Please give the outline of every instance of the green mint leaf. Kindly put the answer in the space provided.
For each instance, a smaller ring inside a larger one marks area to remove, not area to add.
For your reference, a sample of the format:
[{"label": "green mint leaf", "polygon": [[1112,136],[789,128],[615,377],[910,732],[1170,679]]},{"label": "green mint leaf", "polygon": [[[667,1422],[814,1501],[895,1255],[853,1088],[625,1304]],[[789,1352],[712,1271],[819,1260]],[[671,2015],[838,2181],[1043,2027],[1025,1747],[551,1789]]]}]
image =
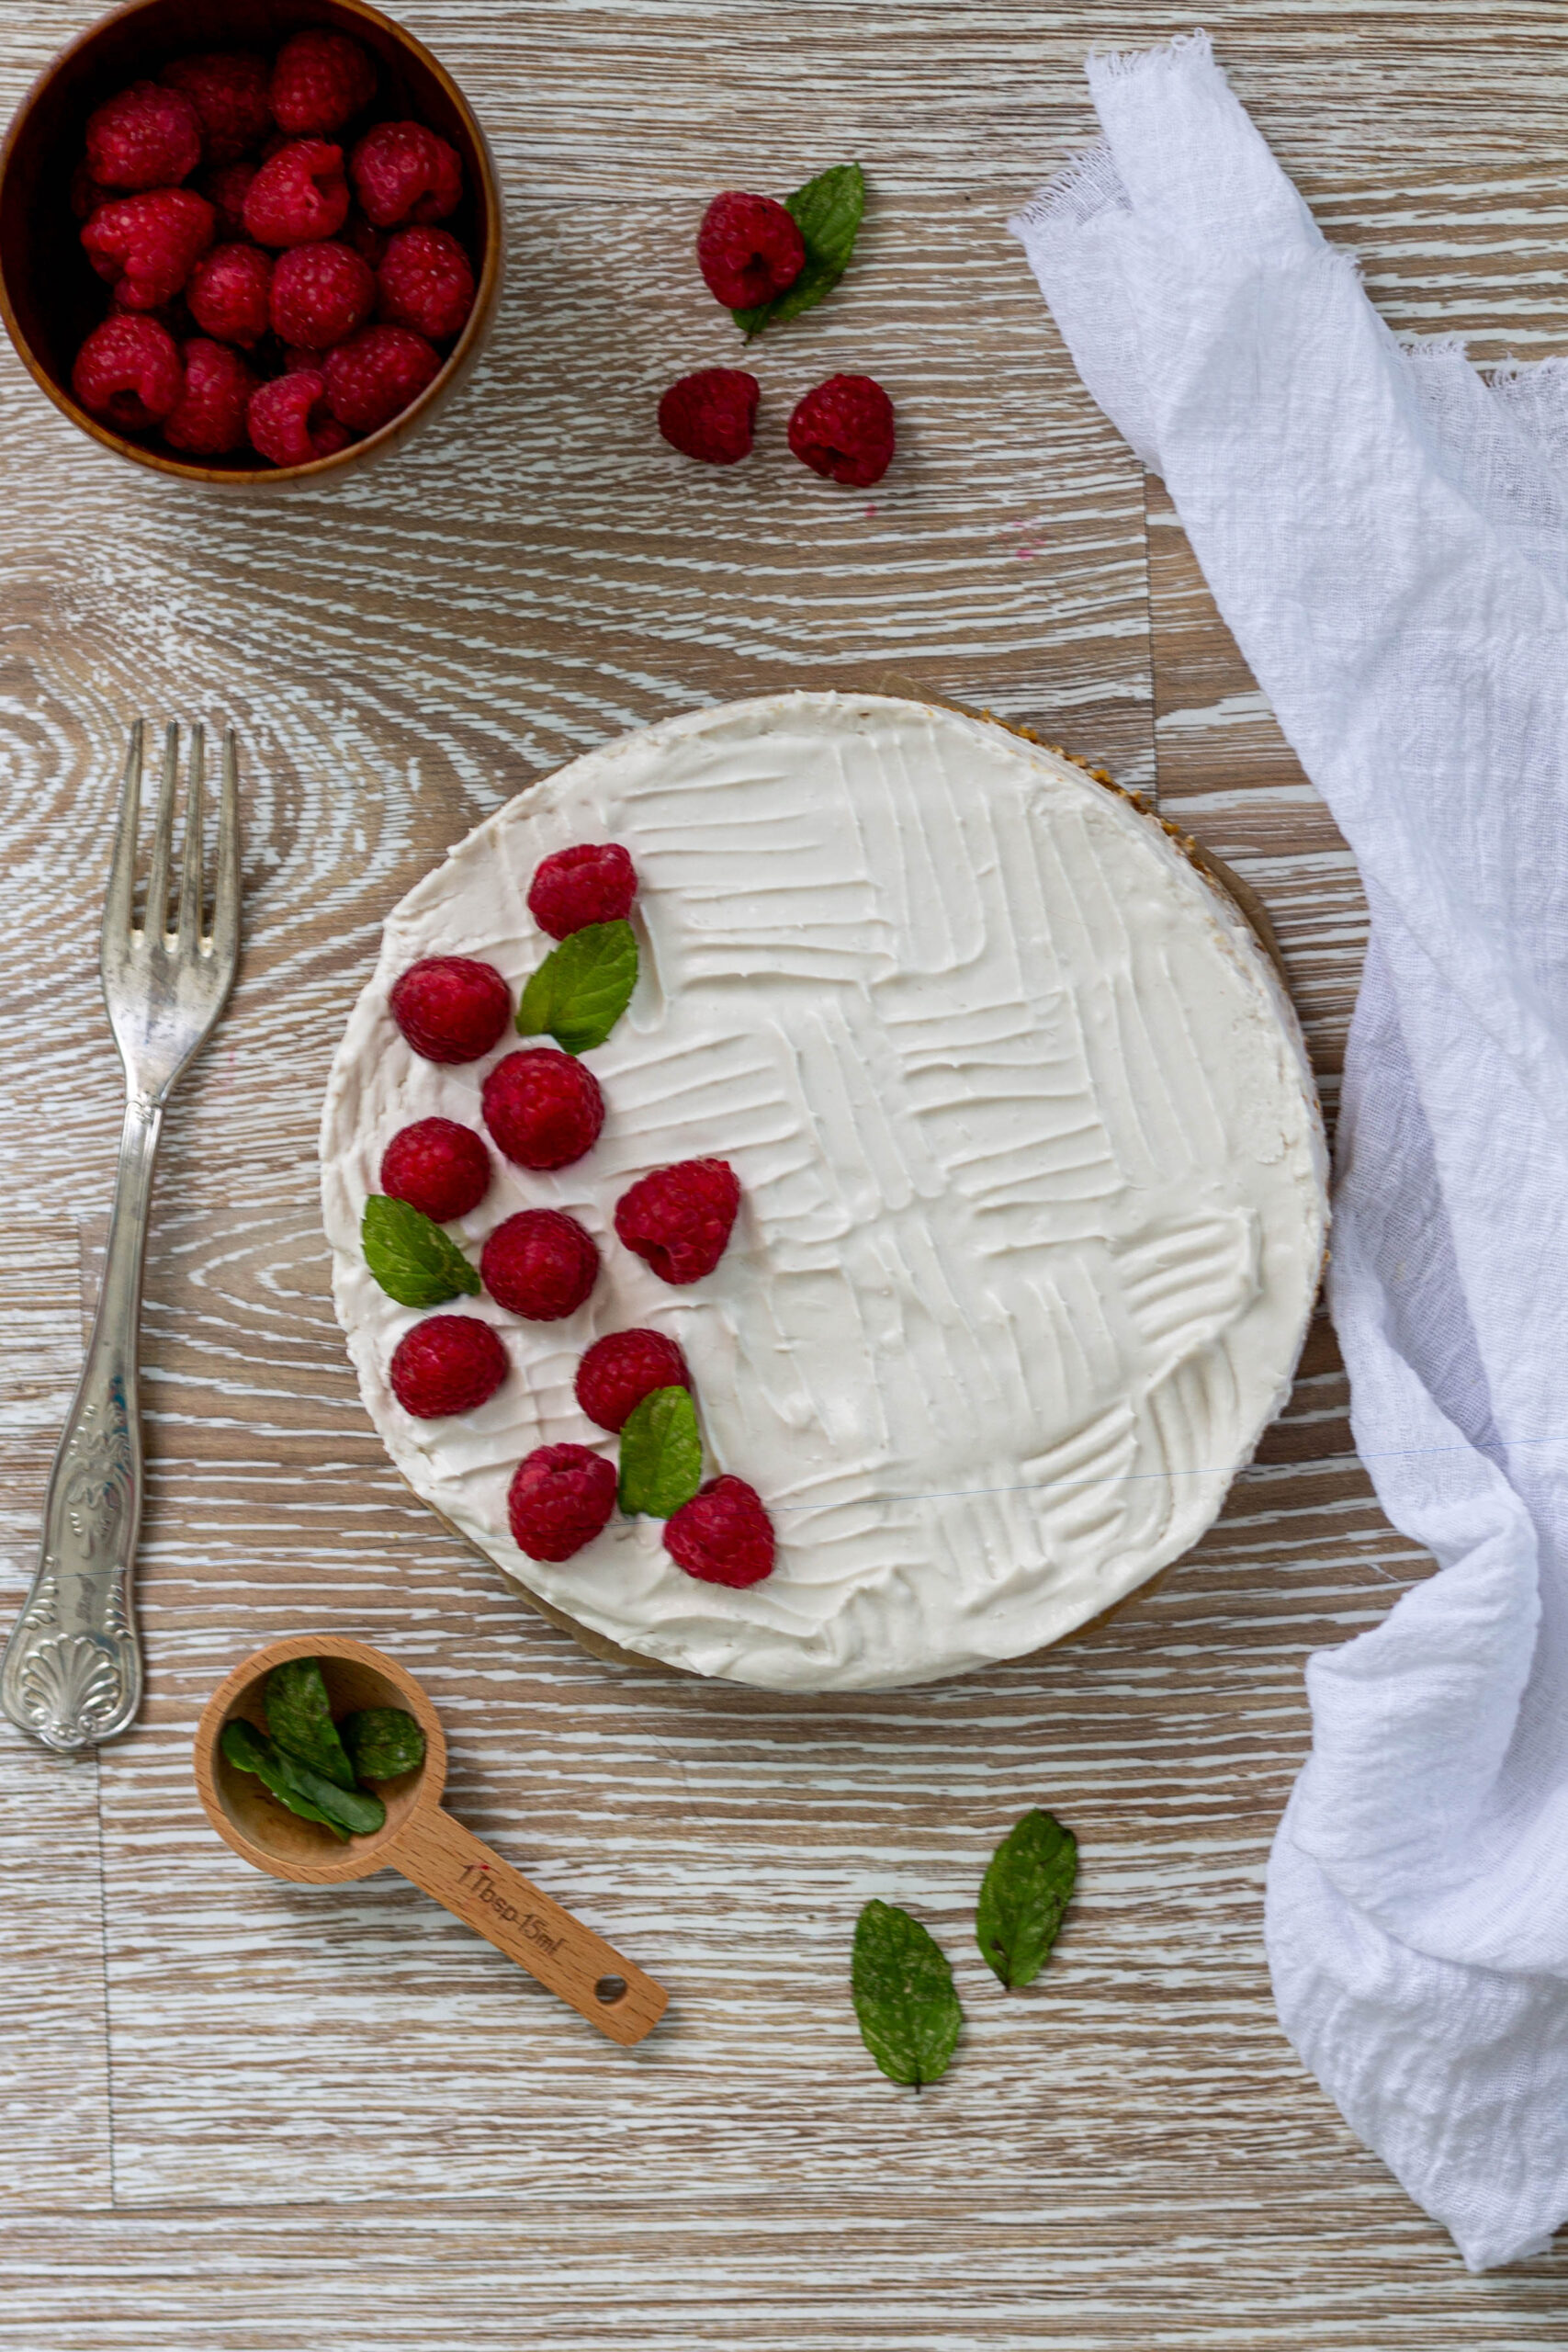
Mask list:
[{"label": "green mint leaf", "polygon": [[947,2068],[961,2030],[963,2017],[949,1962],[927,1929],[902,1908],[873,1899],[861,1910],[854,1936],[852,1975],[853,2003],[863,2040],[879,2069],[894,2082],[916,2087],[938,2080]]},{"label": "green mint leaf", "polygon": [[638,950],[630,923],[625,920],[588,925],[570,934],[556,946],[525,984],[516,1017],[516,1029],[523,1035],[548,1034],[569,1053],[576,1056],[604,1043],[630,1001],[638,975]]},{"label": "green mint leaf", "polygon": [[650,1392],[634,1409],[620,1432],[619,1506],[624,1513],[668,1519],[696,1493],[702,1479],[702,1448],[693,1397],[686,1387],[673,1385]]},{"label": "green mint leaf", "polygon": [[866,182],[858,163],[830,167],[786,198],[784,204],[799,227],[806,248],[806,261],[799,276],[790,287],[764,305],[731,312],[749,342],[768,326],[786,322],[817,305],[837,285],[851,259],[864,209]]},{"label": "green mint leaf", "polygon": [[999,1844],[984,1877],[977,1907],[976,1939],[986,1961],[1002,1984],[1010,1990],[1026,1986],[1037,1977],[1049,1956],[1075,1886],[1077,1865],[1077,1838],[1048,1812],[1032,1808]]},{"label": "green mint leaf", "polygon": [[367,1268],[379,1285],[399,1303],[412,1307],[434,1307],[462,1294],[476,1295],[480,1291],[480,1277],[444,1229],[408,1204],[391,1197],[373,1194],[367,1199],[362,1222],[362,1245]]},{"label": "green mint leaf", "polygon": [[280,1747],[344,1790],[355,1787],[355,1772],[333,1718],[321,1661],[312,1657],[283,1662],[269,1673],[265,1689],[265,1709],[270,1735]]},{"label": "green mint leaf", "polygon": [[347,1715],[337,1728],[358,1779],[367,1781],[385,1781],[421,1766],[425,1753],[425,1737],[415,1717],[402,1709],[383,1708],[360,1711]]},{"label": "green mint leaf", "polygon": [[345,1840],[347,1833],[329,1815],[289,1788],[282,1770],[281,1751],[247,1721],[236,1718],[225,1725],[220,1742],[221,1753],[233,1769],[260,1778],[272,1794],[296,1815],[326,1826],[339,1840]]}]

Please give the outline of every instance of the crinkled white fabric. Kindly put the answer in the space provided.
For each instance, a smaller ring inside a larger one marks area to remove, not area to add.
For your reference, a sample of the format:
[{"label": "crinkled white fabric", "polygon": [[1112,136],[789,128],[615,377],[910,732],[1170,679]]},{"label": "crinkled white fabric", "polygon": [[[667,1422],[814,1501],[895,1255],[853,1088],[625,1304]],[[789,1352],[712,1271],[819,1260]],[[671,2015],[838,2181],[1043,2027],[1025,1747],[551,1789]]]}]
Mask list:
[{"label": "crinkled white fabric", "polygon": [[1198,35],[1142,57],[1091,60],[1089,78],[1106,139],[1014,223],[1089,390],[1170,491],[1212,590],[1288,737],[1357,852],[1373,915],[1372,942],[1350,1042],[1340,1127],[1330,1301],[1351,1377],[1355,1435],[1391,1519],[1436,1555],[1441,1573],[1407,1593],[1376,1629],[1308,1664],[1314,1744],[1279,1833],[1270,1865],[1265,1930],[1284,2029],[1356,2130],[1480,2269],[1538,2251],[1568,2211],[1568,363],[1480,378],[1453,340],[1404,349],[1368,303],[1350,257],[1327,246]]}]

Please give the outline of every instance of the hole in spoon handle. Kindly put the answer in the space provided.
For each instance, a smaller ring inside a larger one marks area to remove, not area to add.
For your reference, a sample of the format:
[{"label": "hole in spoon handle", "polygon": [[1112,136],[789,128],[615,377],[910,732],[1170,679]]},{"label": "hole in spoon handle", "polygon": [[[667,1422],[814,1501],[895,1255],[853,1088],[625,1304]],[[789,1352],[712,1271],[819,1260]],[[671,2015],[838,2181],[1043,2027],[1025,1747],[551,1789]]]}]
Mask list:
[{"label": "hole in spoon handle", "polygon": [[400,1871],[569,2003],[615,2041],[627,2046],[640,2041],[656,2024],[668,2001],[666,1990],[528,1881],[443,1809],[412,1815],[387,1858]]}]

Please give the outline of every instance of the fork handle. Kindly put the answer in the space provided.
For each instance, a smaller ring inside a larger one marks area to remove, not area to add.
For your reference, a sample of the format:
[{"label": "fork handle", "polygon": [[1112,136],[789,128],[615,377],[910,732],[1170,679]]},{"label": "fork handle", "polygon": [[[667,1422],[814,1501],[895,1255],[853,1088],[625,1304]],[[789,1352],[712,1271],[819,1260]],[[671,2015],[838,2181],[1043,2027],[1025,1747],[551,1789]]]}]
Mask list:
[{"label": "fork handle", "polygon": [[135,1092],[128,1098],[102,1285],[80,1381],[63,1428],[49,1481],[38,1569],[0,1663],[0,1704],[13,1722],[55,1751],[76,1752],[122,1733],[135,1717],[141,1695],[142,1668],[130,1586],[144,1490],[138,1374],[138,1344],[143,1260],[163,1105]]}]

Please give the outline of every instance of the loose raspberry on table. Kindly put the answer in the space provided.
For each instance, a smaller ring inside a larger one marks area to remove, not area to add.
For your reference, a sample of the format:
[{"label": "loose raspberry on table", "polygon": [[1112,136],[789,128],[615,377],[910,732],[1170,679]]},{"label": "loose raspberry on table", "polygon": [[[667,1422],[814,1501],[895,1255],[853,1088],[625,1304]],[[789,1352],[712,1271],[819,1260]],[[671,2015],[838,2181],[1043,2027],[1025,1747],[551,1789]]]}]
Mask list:
[{"label": "loose raspberry on table", "polygon": [[184,95],[193,105],[200,124],[203,161],[211,165],[228,165],[259,144],[274,128],[267,98],[269,70],[266,59],[254,51],[211,51],[177,59],[160,71],[159,81]]},{"label": "loose raspberry on table", "polygon": [[482,1114],[489,1132],[504,1155],[515,1163],[539,1171],[572,1164],[592,1148],[605,1117],[603,1096],[596,1080],[580,1060],[556,1048],[524,1048],[506,1056],[487,1073],[481,1090]]},{"label": "loose raspberry on table", "polygon": [[73,370],[73,390],[84,408],[101,421],[129,432],[145,431],[173,412],[184,390],[185,376],[178,350],[165,328],[150,319],[122,313],[106,320],[89,333],[77,355]]},{"label": "loose raspberry on table", "polygon": [[444,1064],[457,1064],[478,1059],[496,1044],[512,1016],[512,1001],[505,982],[494,967],[473,958],[438,956],[419,960],[401,974],[389,991],[389,1005],[393,1019],[410,1046],[426,1059]]},{"label": "loose raspberry on table", "polygon": [[389,1385],[399,1404],[414,1418],[432,1419],[475,1409],[489,1399],[504,1379],[510,1367],[503,1341],[492,1327],[474,1316],[439,1313],[423,1319],[403,1335],[393,1353],[389,1371]]},{"label": "loose raspberry on table", "polygon": [[540,1447],[525,1459],[513,1477],[508,1495],[508,1519],[513,1539],[527,1557],[543,1562],[559,1562],[570,1557],[604,1532],[615,1506],[618,1483],[615,1464],[581,1445],[567,1443]]},{"label": "loose raspberry on table", "polygon": [[687,457],[717,465],[733,464],[750,454],[753,444],[754,424],[760,395],[759,381],[746,370],[715,367],[692,373],[666,389],[658,408],[658,430],[668,443]]},{"label": "loose raspberry on table", "polygon": [[312,364],[308,369],[289,365],[288,373],[262,385],[250,401],[249,435],[257,453],[277,466],[305,465],[333,455],[350,444],[352,434],[332,415],[327,404],[325,379],[313,364],[317,355],[299,355]]},{"label": "loose raspberry on table", "polygon": [[591,1235],[575,1219],[557,1210],[536,1209],[517,1213],[494,1228],[485,1241],[480,1259],[480,1277],[491,1296],[506,1310],[533,1321],[559,1320],[577,1311],[592,1292],[599,1271],[599,1253]]},{"label": "loose raspberry on table", "polygon": [[186,95],[143,79],[110,98],[89,115],[85,135],[87,167],[93,178],[107,188],[131,191],[170,187],[184,180],[201,160],[202,135],[198,111]]},{"label": "loose raspberry on table", "polygon": [[288,144],[260,165],[245,197],[243,219],[246,232],[264,246],[287,247],[335,237],[346,219],[350,200],[341,147],[318,140],[305,140]]},{"label": "loose raspberry on table", "polygon": [[269,93],[270,110],[280,129],[293,136],[331,134],[341,130],[376,95],[376,67],[366,50],[351,38],[333,30],[311,28],[294,34],[280,49],[272,73]]},{"label": "loose raspberry on table", "polygon": [[330,407],[341,422],[364,434],[378,430],[419,396],[440,371],[441,358],[427,341],[406,328],[373,324],[327,353],[324,367]]},{"label": "loose raspberry on table", "polygon": [[406,223],[426,223],[443,219],[456,209],[462,196],[462,165],[456,149],[420,122],[402,120],[378,123],[356,143],[350,160],[350,169],[362,209],[373,225],[385,230]]},{"label": "loose raspberry on table", "polygon": [[284,343],[323,353],[353,334],[370,316],[376,302],[376,279],[368,265],[344,243],[329,241],[299,245],[283,253],[277,259],[271,284],[270,312],[272,326]]},{"label": "loose raspberry on table", "polygon": [[468,319],[474,300],[475,277],[466,251],[448,232],[434,227],[412,227],[397,232],[389,239],[377,272],[378,314],[385,322],[406,327],[437,343],[457,334]]},{"label": "loose raspberry on table", "polygon": [[269,288],[273,272],[272,256],[249,243],[230,243],[214,246],[196,266],[186,287],[186,300],[195,323],[207,335],[250,349],[267,333],[269,324]]},{"label": "loose raspberry on table", "polygon": [[181,398],[163,424],[164,437],[172,447],[197,458],[225,455],[242,447],[247,438],[247,412],[259,379],[232,346],[198,336],[186,341],[182,349],[185,379]]},{"label": "loose raspberry on table", "polygon": [[806,264],[806,248],[800,229],[784,205],[765,197],[728,190],[714,198],[705,213],[697,239],[698,266],[710,291],[726,308],[746,310],[765,304],[792,287]]},{"label": "loose raspberry on table", "polygon": [[723,1159],[705,1158],[661,1168],[637,1182],[619,1199],[615,1213],[615,1227],[623,1243],[644,1260],[664,1282],[682,1287],[707,1274],[717,1265],[728,1243],[740,1203],[740,1185],[733,1169]]},{"label": "loose raspberry on table", "polygon": [[400,1130],[388,1145],[379,1167],[381,1193],[405,1202],[437,1223],[446,1223],[472,1212],[489,1191],[493,1169],[487,1145],[478,1134],[459,1123],[437,1116],[418,1121]]},{"label": "loose raspberry on table", "polygon": [[818,474],[846,485],[867,488],[881,479],[895,454],[894,406],[882,388],[869,377],[844,374],[833,376],[805,395],[793,413],[788,428],[788,444],[793,453]]},{"label": "loose raspberry on table", "polygon": [[200,190],[214,206],[217,216],[216,235],[224,242],[237,241],[244,236],[244,201],[255,175],[256,165],[243,160],[218,167],[201,175]]},{"label": "loose raspberry on table", "polygon": [[546,934],[559,940],[591,924],[626,919],[638,888],[630,854],[618,843],[576,845],[546,857],[536,870],[527,897],[528,909]]},{"label": "loose raspberry on table", "polygon": [[152,310],[181,292],[196,264],[212,242],[215,216],[212,206],[192,190],[171,187],[129,197],[103,206],[86,221],[80,238],[96,273],[112,285],[116,304],[131,311]]},{"label": "loose raspberry on table", "polygon": [[594,1342],[584,1353],[576,1374],[575,1393],[580,1407],[589,1419],[611,1432],[618,1433],[632,1411],[649,1394],[663,1387],[693,1385],[686,1362],[677,1343],[660,1331],[645,1328],[609,1334]]},{"label": "loose raspberry on table", "polygon": [[678,1566],[689,1575],[704,1581],[740,1589],[763,1579],[773,1570],[776,1546],[773,1524],[755,1489],[740,1478],[726,1474],[709,1481],[665,1523],[664,1544]]}]

